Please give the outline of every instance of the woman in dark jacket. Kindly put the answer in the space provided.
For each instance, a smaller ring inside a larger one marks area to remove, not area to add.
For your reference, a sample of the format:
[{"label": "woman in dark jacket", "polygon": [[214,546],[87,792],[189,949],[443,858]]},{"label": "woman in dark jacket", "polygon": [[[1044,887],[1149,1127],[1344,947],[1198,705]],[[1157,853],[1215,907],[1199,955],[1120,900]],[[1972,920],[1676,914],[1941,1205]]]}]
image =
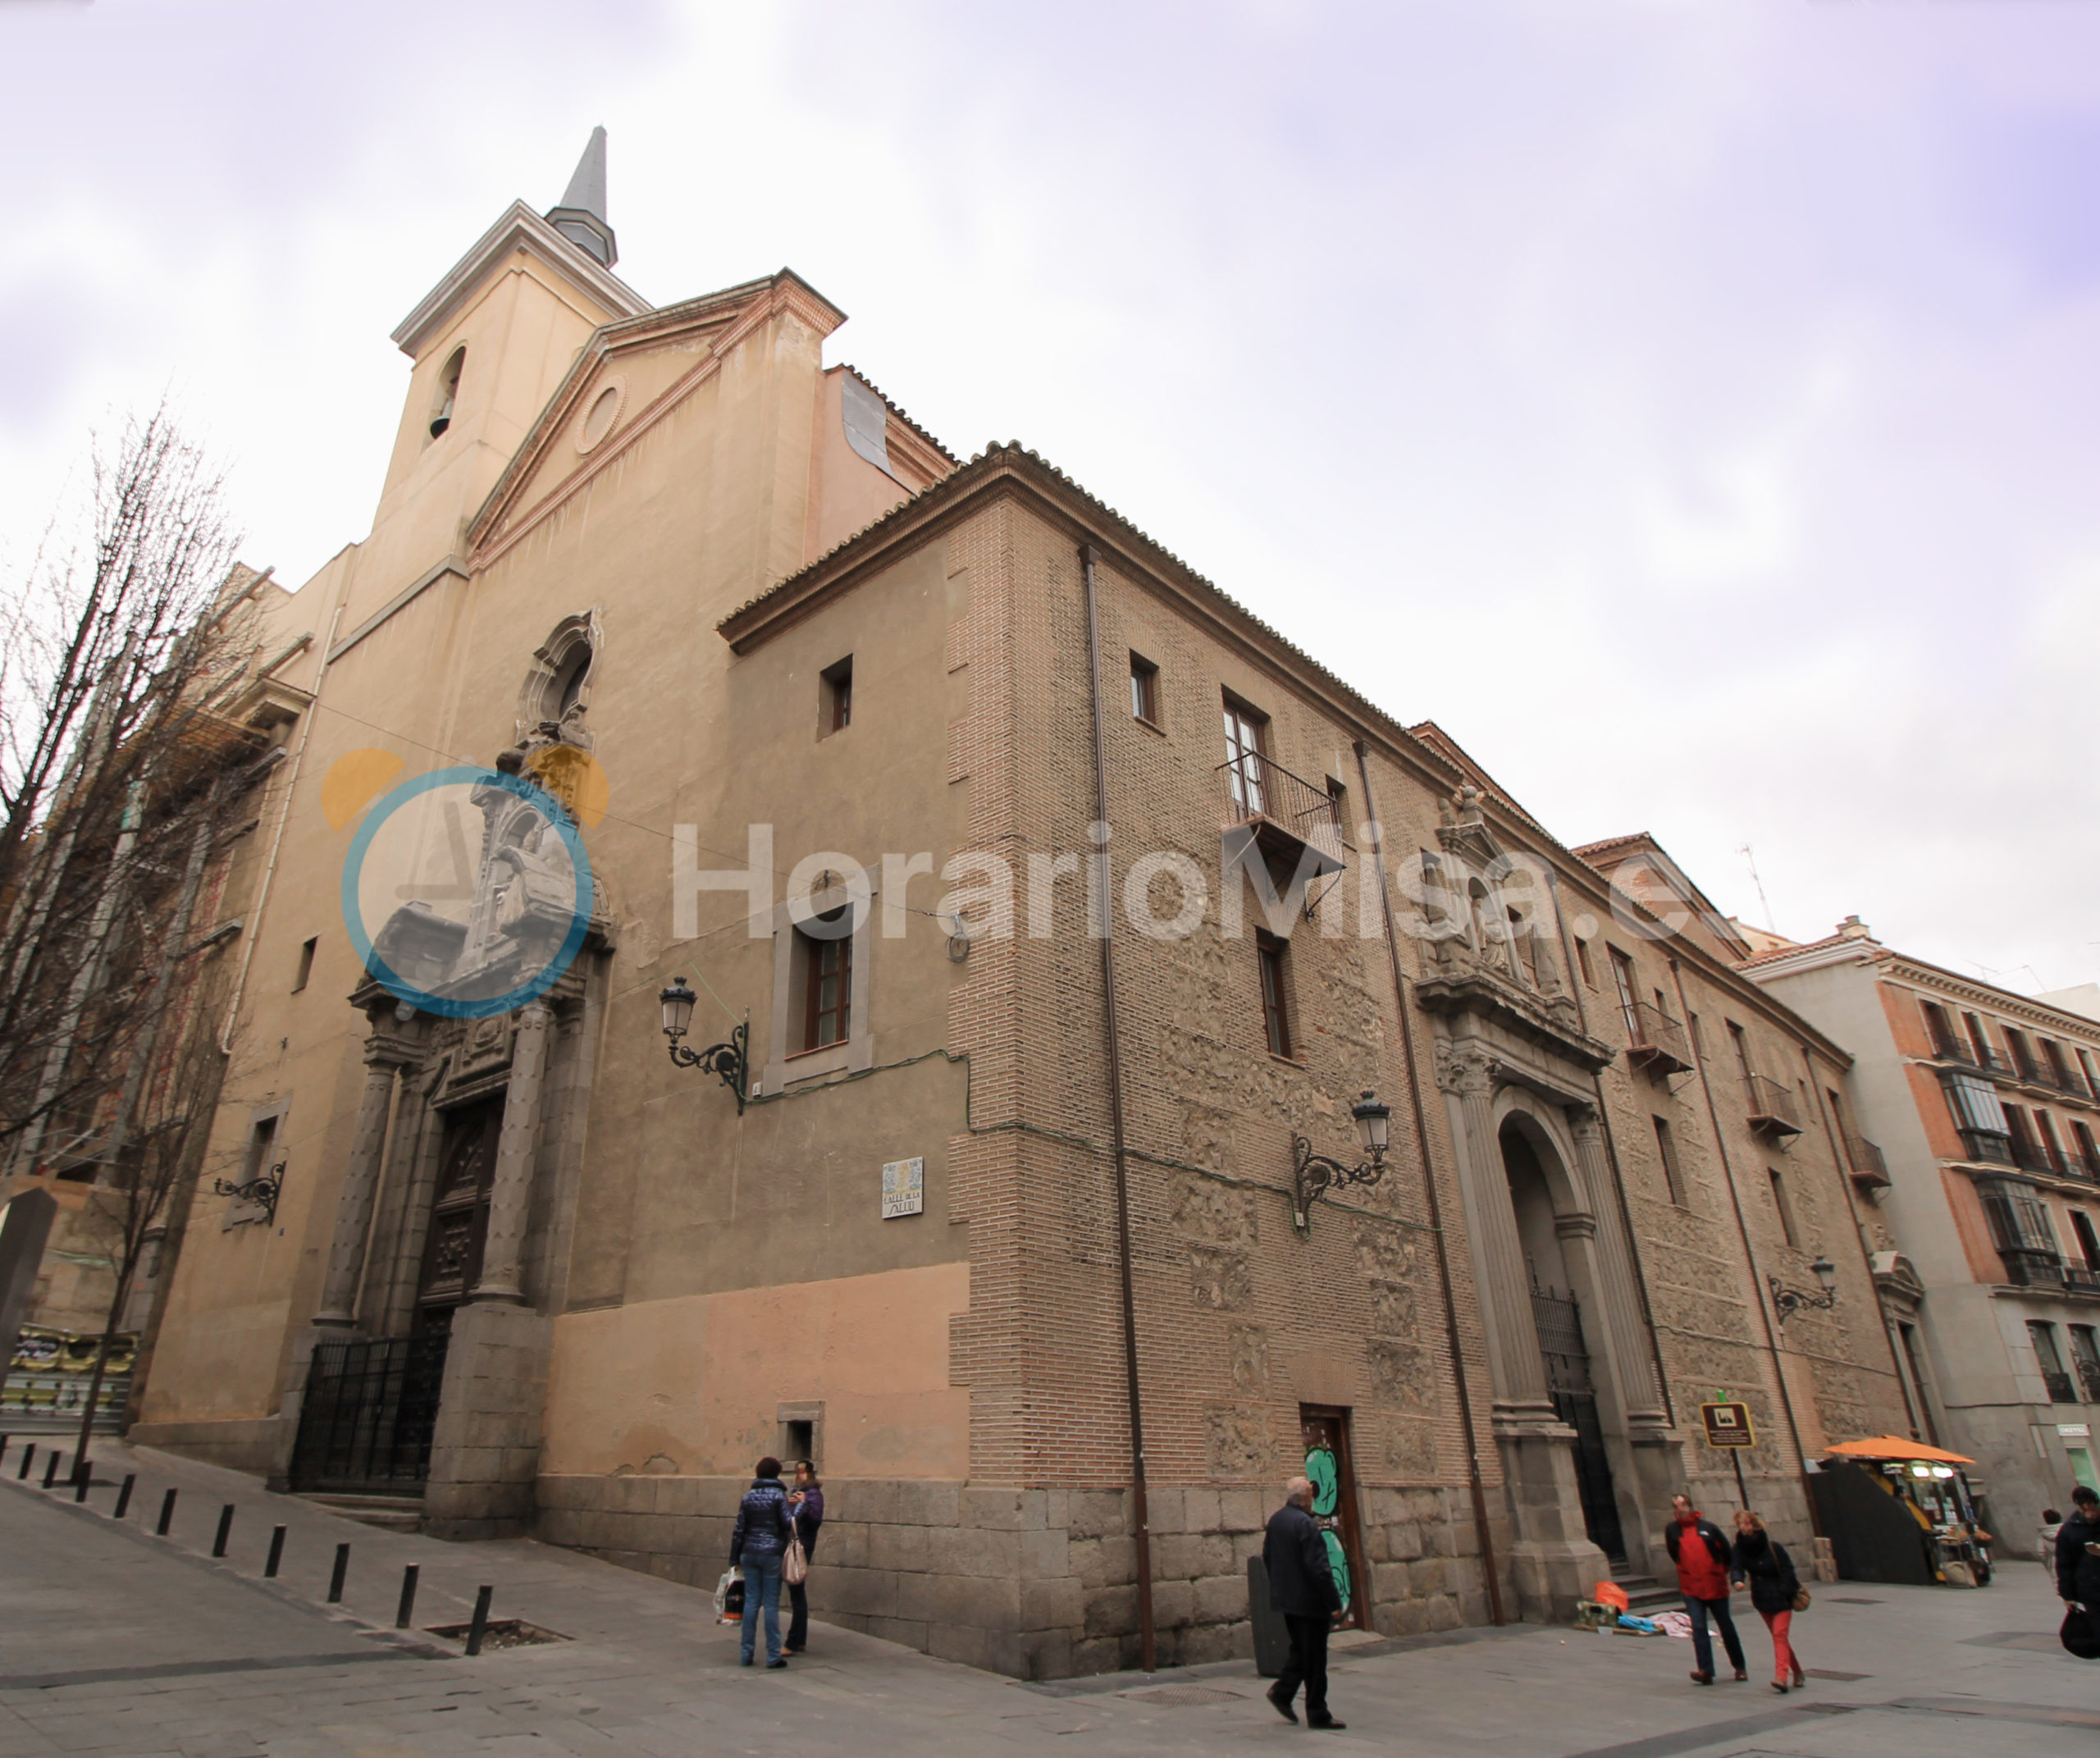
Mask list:
[{"label": "woman in dark jacket", "polygon": [[1784,1547],[1770,1538],[1760,1516],[1746,1511],[1736,1515],[1736,1537],[1731,1553],[1730,1574],[1737,1581],[1747,1581],[1752,1604],[1771,1631],[1774,1646],[1775,1674],[1772,1688],[1782,1693],[1805,1686],[1807,1679],[1790,1642],[1790,1626],[1799,1584],[1796,1572]]},{"label": "woman in dark jacket", "polygon": [[[813,1559],[818,1533],[824,1519],[824,1495],[812,1461],[799,1461],[794,1467],[794,1486],[788,1499],[797,1535],[801,1540],[806,1562]],[[788,1587],[792,1614],[784,1647],[787,1652],[801,1653],[806,1645],[808,1615],[806,1582],[788,1582]]]}]

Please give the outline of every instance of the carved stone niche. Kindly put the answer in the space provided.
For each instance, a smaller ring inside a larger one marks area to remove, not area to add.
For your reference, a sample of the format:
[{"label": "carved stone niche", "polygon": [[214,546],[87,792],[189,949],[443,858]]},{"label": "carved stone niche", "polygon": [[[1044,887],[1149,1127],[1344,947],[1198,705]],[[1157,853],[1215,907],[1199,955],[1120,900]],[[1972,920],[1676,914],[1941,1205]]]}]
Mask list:
[{"label": "carved stone niche", "polygon": [[1446,806],[1438,834],[1445,855],[1437,869],[1439,882],[1449,897],[1449,912],[1468,924],[1467,931],[1435,942],[1428,970],[1417,987],[1424,1009],[1453,1020],[1469,1014],[1590,1073],[1612,1062],[1613,1050],[1583,1031],[1578,1006],[1563,983],[1553,950],[1542,934],[1531,934],[1521,950],[1505,922],[1504,885],[1518,865],[1486,822],[1478,789],[1467,786]]}]

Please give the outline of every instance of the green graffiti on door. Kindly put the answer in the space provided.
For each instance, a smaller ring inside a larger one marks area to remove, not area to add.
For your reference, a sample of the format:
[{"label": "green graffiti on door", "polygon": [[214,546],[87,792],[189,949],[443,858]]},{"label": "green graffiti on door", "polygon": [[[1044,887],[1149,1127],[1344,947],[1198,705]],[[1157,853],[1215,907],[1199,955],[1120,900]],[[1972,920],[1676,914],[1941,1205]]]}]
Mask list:
[{"label": "green graffiti on door", "polygon": [[1336,1526],[1327,1523],[1335,1521],[1340,1505],[1339,1472],[1335,1452],[1322,1444],[1308,1450],[1304,1473],[1312,1486],[1312,1512],[1322,1523],[1326,1550],[1343,1612],[1349,1610],[1353,1599],[1353,1584],[1345,1553]]}]

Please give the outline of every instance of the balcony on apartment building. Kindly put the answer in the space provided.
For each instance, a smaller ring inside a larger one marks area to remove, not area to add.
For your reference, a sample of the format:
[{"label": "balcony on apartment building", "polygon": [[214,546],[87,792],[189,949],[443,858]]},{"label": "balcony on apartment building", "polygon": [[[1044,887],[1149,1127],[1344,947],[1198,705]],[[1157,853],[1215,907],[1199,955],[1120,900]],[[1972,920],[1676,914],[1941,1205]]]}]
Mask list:
[{"label": "balcony on apartment building", "polygon": [[1628,1049],[1628,1063],[1668,1075],[1693,1068],[1688,1035],[1681,1023],[1659,1007],[1647,1002],[1632,1002],[1628,1020],[1632,1039]]},{"label": "balcony on apartment building", "polygon": [[1883,1152],[1875,1143],[1849,1132],[1844,1137],[1854,1185],[1862,1190],[1885,1189],[1892,1184]]},{"label": "balcony on apartment building", "polygon": [[1224,781],[1226,830],[1247,829],[1270,859],[1287,864],[1294,870],[1311,852],[1312,873],[1340,871],[1341,826],[1335,800],[1326,789],[1303,779],[1258,751],[1244,751],[1218,767]]},{"label": "balcony on apartment building", "polygon": [[2085,1395],[2084,1401],[2089,1404],[2100,1405],[2100,1365],[2080,1362],[2078,1370]]},{"label": "balcony on apartment building", "polygon": [[2061,1290],[2066,1284],[2066,1267],[2056,1252],[2032,1247],[2024,1247],[2000,1244],[1997,1247],[2006,1272],[2006,1281],[2012,1285],[2036,1289]]},{"label": "balcony on apartment building", "polygon": [[2022,1170],[2051,1177],[2060,1178],[2068,1176],[2063,1161],[2053,1148],[2046,1144],[2018,1136],[2009,1139],[2011,1162]]},{"label": "balcony on apartment building", "polygon": [[2075,1404],[2081,1401],[2070,1374],[2059,1370],[2043,1371],[2042,1377],[2048,1388],[2051,1403]]},{"label": "balcony on apartment building", "polygon": [[1781,1139],[1798,1135],[1803,1130],[1795,1089],[1764,1075],[1751,1075],[1746,1077],[1749,1124],[1752,1130]]},{"label": "balcony on apartment building", "polygon": [[[2100,1295],[2100,1273],[2091,1267],[2066,1264],[2063,1267],[2063,1281],[2066,1290],[2075,1293]],[[2094,1373],[2100,1376],[2100,1368],[2095,1368]],[[2100,1396],[2092,1400],[2100,1404]]]}]

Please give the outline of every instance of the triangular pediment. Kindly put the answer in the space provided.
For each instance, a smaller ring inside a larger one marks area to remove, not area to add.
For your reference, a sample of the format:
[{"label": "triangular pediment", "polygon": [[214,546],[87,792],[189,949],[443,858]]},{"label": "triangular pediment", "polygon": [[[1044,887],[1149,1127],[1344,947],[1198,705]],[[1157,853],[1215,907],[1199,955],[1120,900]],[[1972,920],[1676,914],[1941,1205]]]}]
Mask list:
[{"label": "triangular pediment", "polygon": [[771,317],[789,312],[824,336],[838,327],[845,316],[790,271],[602,326],[592,335],[469,527],[468,541],[483,562],[520,538],[713,377],[737,344]]}]

